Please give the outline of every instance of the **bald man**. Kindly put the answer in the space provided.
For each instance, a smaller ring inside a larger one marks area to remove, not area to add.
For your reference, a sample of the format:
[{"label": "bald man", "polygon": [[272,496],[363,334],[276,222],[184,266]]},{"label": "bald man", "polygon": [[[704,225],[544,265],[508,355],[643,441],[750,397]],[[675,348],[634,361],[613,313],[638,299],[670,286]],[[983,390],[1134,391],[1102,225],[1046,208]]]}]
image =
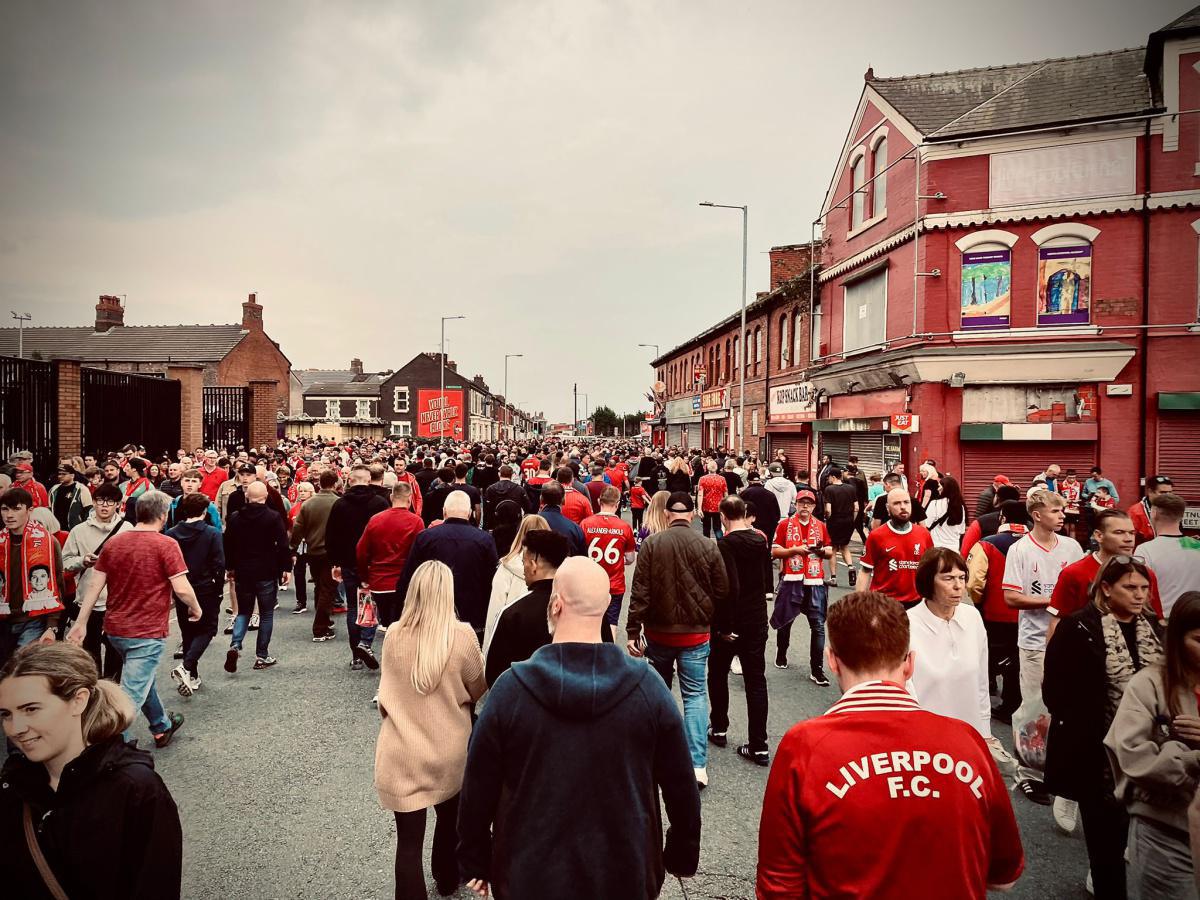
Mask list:
[{"label": "bald man", "polygon": [[[604,615],[609,603],[609,576],[596,562],[583,557],[566,558],[555,575],[545,618],[554,640],[498,677],[472,735],[459,809],[459,866],[477,894],[489,890],[494,897],[575,896],[584,888],[587,896],[658,897],[667,872],[683,878],[696,873],[700,834],[699,795],[678,709],[663,680],[641,660],[629,657],[620,646],[604,642]],[[670,826],[664,848],[657,798],[660,788]],[[581,803],[580,785],[599,785],[587,803]]]},{"label": "bald man", "polygon": [[[231,516],[224,537],[224,549],[228,580],[232,582],[237,600],[237,614],[234,619],[231,642],[224,668],[229,673],[236,672],[240,653],[247,630],[258,629],[254,669],[266,669],[276,663],[269,650],[278,585],[288,583],[291,572],[291,559],[284,519],[267,505],[269,493],[267,485],[256,481],[245,486],[245,506]],[[258,614],[253,613],[257,602]]]},{"label": "bald man", "polygon": [[495,542],[491,536],[468,521],[471,511],[471,499],[465,492],[453,491],[445,497],[442,522],[421,532],[414,541],[396,588],[398,601],[397,618],[402,611],[409,583],[417,567],[425,561],[436,559],[450,567],[453,572],[456,610],[460,619],[471,623],[481,644],[492,580],[498,564],[498,557]]},{"label": "bald man", "polygon": [[904,488],[896,487],[887,493],[888,520],[869,533],[860,564],[867,580],[865,584],[858,584],[859,591],[878,591],[901,603],[907,610],[921,601],[915,585],[915,572],[921,556],[934,545],[927,527],[911,523],[912,499]]}]

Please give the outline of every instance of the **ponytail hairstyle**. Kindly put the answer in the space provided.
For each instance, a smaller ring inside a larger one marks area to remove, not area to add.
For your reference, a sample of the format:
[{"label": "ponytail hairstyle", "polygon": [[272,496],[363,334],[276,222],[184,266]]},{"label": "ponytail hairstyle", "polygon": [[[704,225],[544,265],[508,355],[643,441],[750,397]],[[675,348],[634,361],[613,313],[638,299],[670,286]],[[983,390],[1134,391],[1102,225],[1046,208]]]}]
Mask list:
[{"label": "ponytail hairstyle", "polygon": [[85,742],[90,745],[103,742],[122,733],[135,719],[135,710],[131,699],[115,682],[99,679],[97,667],[90,654],[79,646],[62,642],[49,644],[34,643],[17,650],[0,672],[0,682],[12,677],[45,677],[51,693],[65,701],[71,701],[80,689],[89,690],[89,697],[82,716],[82,729]]}]

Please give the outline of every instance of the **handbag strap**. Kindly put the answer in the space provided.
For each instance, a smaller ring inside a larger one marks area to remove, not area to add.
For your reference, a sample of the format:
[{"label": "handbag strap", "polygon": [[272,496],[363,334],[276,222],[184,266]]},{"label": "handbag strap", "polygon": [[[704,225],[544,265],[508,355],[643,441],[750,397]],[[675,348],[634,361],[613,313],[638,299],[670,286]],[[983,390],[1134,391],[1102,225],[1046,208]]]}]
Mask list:
[{"label": "handbag strap", "polygon": [[23,827],[28,849],[42,879],[54,900],[70,900],[52,871],[39,845],[32,821],[31,809],[28,803],[23,803]]}]

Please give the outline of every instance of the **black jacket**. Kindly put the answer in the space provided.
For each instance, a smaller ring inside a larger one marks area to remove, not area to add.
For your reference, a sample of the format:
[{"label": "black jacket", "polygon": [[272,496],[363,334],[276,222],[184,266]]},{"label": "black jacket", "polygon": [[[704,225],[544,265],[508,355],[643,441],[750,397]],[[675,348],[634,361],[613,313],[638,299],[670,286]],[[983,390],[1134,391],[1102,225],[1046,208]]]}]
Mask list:
[{"label": "black jacket", "polygon": [[741,633],[750,627],[765,627],[767,623],[766,594],[771,590],[773,575],[769,544],[755,528],[726,533],[717,545],[725,564],[729,580],[729,592],[715,596],[712,630],[719,634]]},{"label": "black jacket", "polygon": [[[1093,798],[1099,791],[1111,796],[1113,787],[1108,758],[1103,743],[1109,724],[1106,713],[1107,691],[1106,652],[1101,623],[1102,614],[1092,603],[1060,622],[1047,647],[1044,666],[1042,696],[1051,720],[1046,746],[1045,785],[1053,794],[1075,800]],[[1148,617],[1156,631],[1158,624]]]},{"label": "black jacket", "polygon": [[[485,677],[489,687],[493,686],[497,679],[515,663],[529,659],[535,651],[551,642],[547,621],[547,612],[553,585],[553,578],[533,582],[529,587],[529,593],[505,608],[498,618],[488,651],[485,672]],[[601,642],[613,643],[612,630],[602,621],[601,626]]]},{"label": "black jacket", "polygon": [[371,517],[390,508],[390,504],[377,489],[369,485],[355,485],[347,490],[332,506],[326,528],[326,550],[331,564],[345,568],[354,568],[356,564],[356,547]]},{"label": "black jacket", "polygon": [[276,580],[284,572],[291,570],[291,555],[284,521],[276,512],[264,504],[248,503],[242,510],[231,516],[224,537],[225,568],[233,571],[239,581],[265,581]]},{"label": "black jacket", "polygon": [[89,747],[64,768],[57,792],[50,789],[45,766],[29,761],[20,753],[9,756],[0,775],[0,844],[4,849],[3,873],[0,877],[0,895],[25,900],[51,898],[28,851],[22,825],[22,805],[29,802],[40,848],[70,900],[176,900],[180,897],[182,836],[177,808],[168,790],[154,770],[152,754],[124,744],[119,736]]},{"label": "black jacket", "polygon": [[455,602],[458,618],[469,622],[476,631],[481,631],[485,624],[492,579],[498,564],[498,557],[493,537],[462,519],[454,518],[420,532],[413,543],[396,588],[402,603],[416,568],[428,560],[438,560],[448,565],[453,574]]},{"label": "black jacket", "polygon": [[495,514],[497,505],[504,500],[510,500],[516,503],[524,513],[530,511],[527,494],[524,488],[519,484],[508,479],[504,479],[495,482],[483,491],[483,505],[484,527],[491,528],[496,524]]},{"label": "black jacket", "polygon": [[[701,827],[699,795],[678,709],[662,678],[642,660],[629,658],[622,647],[611,644],[562,643],[545,646],[498,678],[472,734],[459,808],[459,861],[463,877],[488,880],[496,898],[558,898],[642,900],[659,896],[666,871],[685,877],[696,873]],[[659,788],[670,824],[664,850]],[[583,800],[580,785],[600,786]]]},{"label": "black jacket", "polygon": [[740,495],[743,500],[754,505],[755,517],[755,527],[765,533],[772,540],[780,519],[780,513],[778,501],[773,493],[756,481],[742,491]]},{"label": "black jacket", "polygon": [[225,559],[222,536],[217,529],[203,521],[193,522],[186,521],[165,532],[179,543],[188,568],[187,577],[198,597],[210,598],[222,592],[225,572]]},{"label": "black jacket", "polygon": [[486,491],[492,484],[496,483],[499,476],[497,467],[484,464],[476,464],[473,470],[470,483],[482,493]]}]

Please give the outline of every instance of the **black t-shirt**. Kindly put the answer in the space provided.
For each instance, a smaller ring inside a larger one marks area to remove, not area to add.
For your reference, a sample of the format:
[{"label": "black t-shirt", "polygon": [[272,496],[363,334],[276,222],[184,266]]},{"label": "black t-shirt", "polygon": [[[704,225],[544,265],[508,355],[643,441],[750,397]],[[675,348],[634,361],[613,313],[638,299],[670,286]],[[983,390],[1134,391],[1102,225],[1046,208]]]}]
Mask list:
[{"label": "black t-shirt", "polygon": [[842,484],[830,484],[823,492],[824,499],[830,508],[830,521],[843,521],[852,520],[854,516],[854,505],[857,500],[857,488],[852,484],[840,483]]},{"label": "black t-shirt", "polygon": [[1139,652],[1137,646],[1136,634],[1137,622],[1136,618],[1128,622],[1117,622],[1120,628],[1131,655],[1135,671],[1141,667]]},{"label": "black t-shirt", "polygon": [[736,472],[725,470],[721,474],[726,482],[728,493],[735,494],[742,490],[744,486],[740,478]]},{"label": "black t-shirt", "polygon": [[450,488],[451,491],[462,491],[469,495],[473,514],[474,508],[482,503],[482,493],[473,485],[464,483],[462,484],[453,484]]}]

